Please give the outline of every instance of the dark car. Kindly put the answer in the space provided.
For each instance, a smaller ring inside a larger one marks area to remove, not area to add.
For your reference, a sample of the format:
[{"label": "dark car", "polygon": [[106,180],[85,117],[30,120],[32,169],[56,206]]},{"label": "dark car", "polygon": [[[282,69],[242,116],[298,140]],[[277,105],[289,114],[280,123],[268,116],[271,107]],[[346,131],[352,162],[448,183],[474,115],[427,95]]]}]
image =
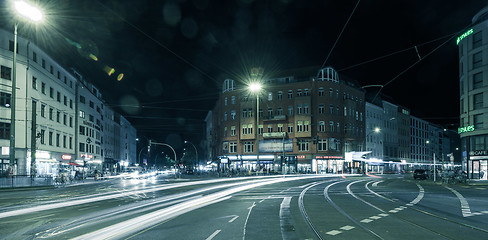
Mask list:
[{"label": "dark car", "polygon": [[413,175],[414,179],[426,179],[428,178],[427,171],[422,169],[416,169],[415,171],[414,169],[414,173]]}]

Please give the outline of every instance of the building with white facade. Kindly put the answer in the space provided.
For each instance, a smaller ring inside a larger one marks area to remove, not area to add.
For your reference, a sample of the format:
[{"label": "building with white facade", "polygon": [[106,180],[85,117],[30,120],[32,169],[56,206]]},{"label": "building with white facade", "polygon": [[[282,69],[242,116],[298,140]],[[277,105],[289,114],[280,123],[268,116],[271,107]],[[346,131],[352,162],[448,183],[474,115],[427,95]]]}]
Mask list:
[{"label": "building with white facade", "polygon": [[457,43],[459,47],[459,66],[460,100],[460,127],[458,132],[461,136],[462,145],[463,167],[468,173],[468,178],[488,180],[488,74],[488,7],[485,7],[473,17],[471,27],[466,29],[464,33],[457,38]]},{"label": "building with white facade", "polygon": [[[10,163],[10,144],[12,76],[13,56],[13,34],[0,29],[0,176],[17,175],[53,176],[63,171],[81,168],[86,164],[85,170],[102,170],[101,166],[104,161],[103,146],[103,103],[101,94],[96,87],[86,81],[81,74],[64,68],[37,46],[26,39],[18,37],[18,49],[16,69],[15,146],[15,162]],[[123,142],[128,144],[127,159],[135,159],[135,131],[131,128],[126,136],[134,140]],[[124,120],[127,130],[130,123]],[[115,143],[122,140],[113,138]]]}]

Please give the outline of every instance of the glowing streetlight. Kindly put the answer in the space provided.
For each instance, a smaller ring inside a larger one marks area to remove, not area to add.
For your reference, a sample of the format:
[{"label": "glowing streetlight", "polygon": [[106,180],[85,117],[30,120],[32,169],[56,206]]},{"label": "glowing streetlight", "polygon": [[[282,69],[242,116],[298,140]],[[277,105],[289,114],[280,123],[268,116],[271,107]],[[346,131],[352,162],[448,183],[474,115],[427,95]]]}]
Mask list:
[{"label": "glowing streetlight", "polygon": [[[10,137],[10,144],[9,148],[10,160],[9,165],[13,166],[15,162],[15,122],[16,100],[16,74],[17,52],[17,36],[18,22],[16,22],[14,29],[14,37],[13,56],[12,79],[12,86],[11,101],[10,105],[11,109]],[[14,8],[18,14],[34,22],[39,22],[43,19],[43,15],[41,11],[36,7],[31,5],[24,1],[18,0],[13,2]],[[36,163],[35,162],[35,149],[32,149],[31,152],[32,164]]]},{"label": "glowing streetlight", "polygon": [[257,94],[256,95],[256,144],[257,162],[256,171],[258,172],[260,167],[259,156],[259,92],[261,91],[262,87],[262,85],[261,84],[257,82],[254,82],[250,84],[249,87],[250,92]]}]

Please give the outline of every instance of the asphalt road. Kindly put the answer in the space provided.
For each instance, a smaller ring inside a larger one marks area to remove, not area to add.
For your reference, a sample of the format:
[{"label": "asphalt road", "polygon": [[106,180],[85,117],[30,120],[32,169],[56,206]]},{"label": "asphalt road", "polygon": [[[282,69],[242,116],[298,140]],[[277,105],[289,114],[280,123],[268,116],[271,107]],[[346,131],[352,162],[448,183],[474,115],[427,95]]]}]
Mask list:
[{"label": "asphalt road", "polygon": [[63,186],[50,189],[0,190],[0,239],[206,239],[362,239],[488,239],[488,195],[487,186],[456,185],[444,185],[426,180],[413,180],[409,175],[349,176],[301,175],[303,176],[200,179],[177,179],[160,177],[155,179],[118,179],[74,186]]}]

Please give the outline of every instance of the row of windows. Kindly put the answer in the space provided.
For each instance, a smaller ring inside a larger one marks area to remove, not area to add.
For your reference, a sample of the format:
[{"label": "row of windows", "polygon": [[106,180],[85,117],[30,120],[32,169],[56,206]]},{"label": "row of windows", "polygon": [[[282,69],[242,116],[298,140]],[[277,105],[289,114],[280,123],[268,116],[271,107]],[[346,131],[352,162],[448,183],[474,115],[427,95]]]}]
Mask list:
[{"label": "row of windows", "polygon": [[[326,129],[330,132],[339,132],[341,128],[339,122],[329,121],[327,129],[326,127],[326,121],[319,121],[317,127],[317,132],[326,132]],[[350,133],[359,136],[363,134],[363,129],[353,124],[345,124],[343,129],[345,134]],[[296,126],[296,133],[305,132],[309,132],[310,126],[310,121],[297,121]],[[242,135],[253,135],[253,124],[243,124],[241,130]],[[284,132],[284,124],[276,124],[276,132]],[[293,133],[294,124],[288,124],[286,129],[288,133]],[[275,128],[274,125],[267,125],[267,133],[273,133]],[[230,132],[230,136],[236,136],[236,127],[231,125]],[[264,130],[264,126],[259,124],[258,130],[258,134],[262,135]],[[228,137],[228,128],[224,126],[224,137]]]},{"label": "row of windows", "polygon": [[[64,105],[67,106],[69,105],[70,108],[73,109],[73,100],[71,99],[70,98],[68,102],[68,98],[65,94],[63,97],[59,91],[56,91],[56,101],[60,103],[63,102]],[[32,79],[32,87],[34,90],[38,90],[38,87],[37,78],[33,76]],[[41,89],[40,89],[42,94],[46,95],[46,92],[47,88],[46,83],[42,82],[41,83]],[[49,94],[50,98],[55,99],[54,90],[54,88],[53,87],[49,87]]]},{"label": "row of windows", "polygon": [[90,153],[95,154],[101,154],[101,148],[98,146],[92,144],[82,143],[80,141],[79,146],[79,151],[82,152]]},{"label": "row of windows", "polygon": [[[363,121],[363,113],[356,111],[352,108],[350,108],[344,107],[344,116],[347,117],[348,115],[356,118],[356,120]],[[309,115],[309,104],[298,104],[296,107],[296,115]],[[267,116],[270,117],[276,116],[280,116],[283,115],[283,107],[278,107],[275,112],[270,106],[267,110]],[[242,118],[252,118],[254,112],[252,108],[248,109],[242,109]],[[333,104],[329,104],[329,114],[340,115],[340,109],[337,105],[335,108]],[[318,114],[325,114],[325,104],[319,104],[318,109]],[[288,106],[287,113],[288,116],[294,116],[294,111],[293,106]],[[232,110],[230,114],[230,119],[235,120],[236,118],[236,111]],[[228,121],[228,113],[224,111],[224,121]],[[263,109],[259,109],[259,117],[262,118],[263,116]]]},{"label": "row of windows", "polygon": [[[58,69],[55,73],[54,68],[54,66],[52,65],[49,66],[49,71],[52,75],[57,77],[57,79],[61,80],[61,73]],[[67,76],[63,76],[63,82],[71,88],[73,88],[73,81],[68,81]],[[38,63],[38,60],[37,53],[33,51],[32,54],[32,60],[36,63]],[[45,59],[41,59],[41,67],[47,70],[46,60]],[[13,42],[11,41],[10,40],[11,44],[9,44],[9,50],[13,52]],[[12,47],[10,47],[11,45]]]},{"label": "row of windows", "polygon": [[[53,146],[60,147],[67,149],[73,149],[73,137],[69,136],[63,134],[62,139],[61,138],[61,134],[59,133],[54,133],[53,131],[49,131],[48,134],[47,139],[47,143],[49,146]],[[45,134],[46,130],[41,128],[39,137],[40,139],[40,143],[44,145],[45,144],[46,144]]]},{"label": "row of windows", "polygon": [[92,138],[96,138],[97,140],[101,140],[100,132],[93,129],[89,127],[81,126],[79,126],[79,134],[85,136],[91,137]]},{"label": "row of windows", "polygon": [[45,118],[48,117],[50,121],[55,121],[59,123],[61,123],[66,126],[73,127],[73,117],[67,114],[60,110],[56,110],[56,112],[55,114],[55,110],[53,107],[49,107],[48,114],[48,116],[46,116],[46,111],[47,105],[45,104],[41,104],[40,111],[41,117]]}]

